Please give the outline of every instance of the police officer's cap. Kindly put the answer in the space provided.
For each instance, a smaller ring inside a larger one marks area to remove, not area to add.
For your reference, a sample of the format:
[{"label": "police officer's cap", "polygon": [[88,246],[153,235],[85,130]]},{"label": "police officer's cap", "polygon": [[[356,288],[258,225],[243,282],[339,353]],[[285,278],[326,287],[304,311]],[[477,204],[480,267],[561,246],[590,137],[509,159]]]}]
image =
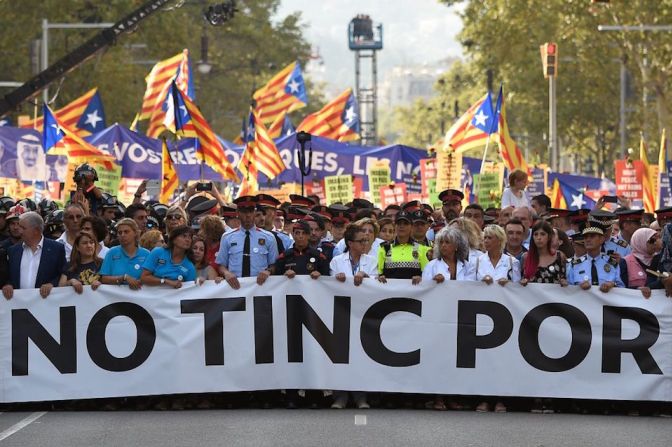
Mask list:
[{"label": "police officer's cap", "polygon": [[205,214],[216,214],[218,209],[217,206],[219,202],[215,199],[207,199],[199,203],[191,208],[190,212],[196,215]]},{"label": "police officer's cap", "polygon": [[243,196],[235,199],[233,203],[237,205],[237,210],[246,210],[255,209],[257,204],[257,200],[255,196]]},{"label": "police officer's cap", "polygon": [[231,205],[233,206],[222,206],[220,209],[220,214],[222,217],[229,218],[233,218],[238,217],[237,210],[237,206],[235,205]]},{"label": "police officer's cap", "polygon": [[352,201],[352,203],[353,207],[359,209],[370,209],[374,208],[374,207],[373,203],[365,199],[361,198],[357,198]]},{"label": "police officer's cap", "polygon": [[439,194],[439,200],[445,205],[451,202],[456,201],[460,202],[464,199],[464,195],[462,191],[454,189],[446,189]]},{"label": "police officer's cap", "polygon": [[309,208],[315,205],[316,205],[314,201],[307,197],[301,195],[295,194],[290,194],[289,199],[290,197],[291,204],[292,206],[305,208]]},{"label": "police officer's cap", "polygon": [[280,201],[274,197],[270,195],[266,194],[256,194],[257,202],[257,208],[276,208],[280,205]]},{"label": "police officer's cap", "polygon": [[410,213],[414,213],[415,211],[420,209],[422,206],[421,202],[417,200],[413,200],[406,203],[402,205],[401,209]]},{"label": "police officer's cap", "polygon": [[598,225],[592,225],[585,228],[582,233],[584,237],[589,234],[597,234],[603,236],[605,235],[605,231],[604,228]]},{"label": "police officer's cap", "polygon": [[622,210],[617,210],[616,213],[619,223],[628,222],[635,222],[640,223],[642,219],[644,213],[644,209],[637,209],[633,210],[629,209],[624,209]]},{"label": "police officer's cap", "polygon": [[295,229],[299,229],[306,233],[311,233],[311,228],[307,220],[303,219],[299,219],[293,222],[293,230]]},{"label": "police officer's cap", "polygon": [[395,217],[395,222],[399,222],[403,220],[404,220],[410,223],[412,221],[410,213],[406,211],[402,210],[403,211],[398,212],[396,216]]},{"label": "police officer's cap", "polygon": [[658,219],[665,218],[672,218],[672,207],[664,207],[659,209],[655,210],[656,216]]},{"label": "police officer's cap", "polygon": [[323,205],[317,205],[313,207],[312,207],[311,211],[318,214],[323,218],[329,221],[332,221],[332,217],[333,217],[328,207]]}]

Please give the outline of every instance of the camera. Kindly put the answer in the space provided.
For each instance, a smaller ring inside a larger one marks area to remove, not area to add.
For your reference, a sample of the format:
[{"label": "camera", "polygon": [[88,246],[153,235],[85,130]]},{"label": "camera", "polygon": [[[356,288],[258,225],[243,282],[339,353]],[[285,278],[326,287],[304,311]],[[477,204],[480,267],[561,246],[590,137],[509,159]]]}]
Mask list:
[{"label": "camera", "polygon": [[196,186],[196,191],[212,191],[212,183],[208,182],[207,183],[203,182],[199,182]]}]

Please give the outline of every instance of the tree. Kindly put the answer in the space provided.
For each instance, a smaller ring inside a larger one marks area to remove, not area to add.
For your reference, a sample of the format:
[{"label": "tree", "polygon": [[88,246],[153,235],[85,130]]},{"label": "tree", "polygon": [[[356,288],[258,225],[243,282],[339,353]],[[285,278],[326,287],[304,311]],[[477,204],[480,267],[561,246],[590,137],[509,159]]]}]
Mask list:
[{"label": "tree", "polygon": [[619,61],[626,56],[637,86],[655,95],[655,115],[648,110],[650,106],[642,101],[633,101],[629,104],[635,111],[629,115],[628,145],[636,146],[641,128],[647,129],[651,140],[649,146],[655,148],[658,132],[669,124],[667,90],[670,84],[669,75],[672,49],[662,34],[638,33],[604,33],[597,30],[600,24],[671,24],[672,0],[616,2],[606,5],[593,5],[583,0],[560,0],[541,2],[529,0],[484,0],[480,1],[440,0],[448,6],[466,2],[462,15],[464,28],[459,36],[465,51],[469,70],[482,73],[489,69],[493,70],[495,80],[503,83],[507,98],[509,126],[514,134],[525,134],[538,144],[541,161],[545,159],[544,149],[548,106],[546,81],[542,77],[538,47],[545,42],[554,41],[559,47],[558,104],[557,108],[560,143],[564,155],[575,155],[585,161],[590,154],[601,173],[611,169],[613,159],[621,156],[618,146],[619,110]]},{"label": "tree", "polygon": [[[177,9],[177,2],[141,22],[134,34],[121,37],[116,44],[80,66],[64,78],[55,105],[60,107],[94,86],[98,86],[105,106],[108,122],[129,123],[140,108],[145,87],[144,78],[156,61],[170,57],[188,47],[194,71],[197,103],[217,134],[231,138],[238,134],[242,117],[248,112],[251,91],[265,82],[273,73],[294,60],[304,63],[309,59],[310,47],[303,37],[301,19],[298,13],[280,19],[276,17],[280,0],[247,0],[237,2],[237,17],[222,26],[213,27],[203,21],[202,11],[207,2],[187,2]],[[0,2],[0,15],[3,19],[3,26],[0,30],[0,69],[6,79],[24,81],[31,77],[29,55],[30,41],[41,36],[41,17],[48,17],[51,22],[115,22],[142,4],[146,0],[108,0],[104,2],[80,0],[22,0],[22,2]],[[90,30],[53,30],[50,34],[49,59],[53,62],[95,34]],[[214,67],[208,75],[198,73],[195,66],[200,57],[201,36],[204,32],[209,38],[209,61]],[[321,107],[319,92],[309,83],[310,110]],[[32,114],[32,107],[26,103],[20,112]],[[51,85],[50,94],[57,92],[59,85]]]}]

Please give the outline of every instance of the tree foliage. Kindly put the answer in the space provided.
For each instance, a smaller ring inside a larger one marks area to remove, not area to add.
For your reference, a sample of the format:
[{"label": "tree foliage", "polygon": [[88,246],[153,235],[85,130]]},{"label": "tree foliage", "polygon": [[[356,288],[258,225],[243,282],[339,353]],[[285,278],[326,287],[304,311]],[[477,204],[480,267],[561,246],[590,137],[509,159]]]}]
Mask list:
[{"label": "tree foliage", "polygon": [[[280,0],[238,0],[236,18],[221,26],[213,27],[202,19],[203,10],[212,2],[204,0],[186,0],[180,8],[177,1],[141,22],[134,34],[121,36],[117,43],[68,74],[62,83],[55,106],[60,107],[91,88],[97,86],[104,102],[108,123],[119,122],[129,124],[140,107],[145,87],[144,78],[156,61],[170,57],[189,48],[196,85],[196,101],[215,131],[230,139],[240,131],[241,119],[246,115],[252,90],[262,85],[276,72],[295,59],[305,65],[310,53],[310,46],[303,37],[301,19],[298,13],[280,19],[276,17]],[[139,7],[145,0],[23,0],[19,2],[0,1],[0,71],[4,80],[24,81],[32,77],[29,54],[31,40],[41,38],[41,21],[43,17],[54,23],[115,22]],[[96,33],[91,30],[50,30],[49,58],[52,63]],[[208,36],[209,45],[208,60],[213,66],[212,71],[204,76],[195,69],[201,53],[201,37],[204,33]],[[301,116],[321,107],[321,94],[308,82],[310,106],[297,112]],[[33,115],[33,107],[25,103],[20,113]],[[57,84],[50,86],[50,94],[55,94]]]},{"label": "tree foliage", "polygon": [[[578,168],[585,167],[589,158],[593,168],[598,174],[611,170],[613,158],[621,157],[619,134],[620,64],[623,59],[633,82],[628,83],[627,146],[637,147],[640,131],[644,132],[651,149],[650,157],[657,156],[658,138],[663,128],[670,128],[669,107],[670,72],[672,68],[672,44],[666,32],[600,32],[597,25],[656,25],[672,23],[672,0],[613,2],[606,4],[592,4],[587,0],[552,0],[541,2],[537,0],[438,0],[449,6],[462,3],[463,31],[458,35],[466,57],[464,64],[455,65],[443,76],[444,84],[436,84],[440,95],[432,103],[450,102],[459,96],[462,111],[485,91],[485,72],[492,69],[495,91],[502,82],[506,94],[507,114],[510,130],[521,146],[528,146],[531,162],[547,162],[548,102],[548,83],[542,76],[539,46],[545,42],[557,42],[559,49],[559,73],[557,83],[557,104],[558,132],[564,160],[570,155],[579,160]],[[416,136],[412,131],[413,123],[403,124],[402,140],[412,144]],[[434,124],[441,112],[434,105],[424,120]],[[418,104],[400,114],[413,117],[428,105]],[[444,82],[457,76],[460,81],[456,83]],[[463,97],[471,99],[463,103]]]}]

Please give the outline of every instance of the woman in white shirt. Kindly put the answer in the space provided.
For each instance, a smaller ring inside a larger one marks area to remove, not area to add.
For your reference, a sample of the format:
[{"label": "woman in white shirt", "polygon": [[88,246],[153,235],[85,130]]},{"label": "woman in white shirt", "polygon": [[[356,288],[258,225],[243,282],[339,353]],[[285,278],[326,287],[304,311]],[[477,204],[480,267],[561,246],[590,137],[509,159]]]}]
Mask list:
[{"label": "woman in white shirt", "polygon": [[433,280],[438,283],[442,283],[446,280],[476,280],[474,264],[468,262],[469,250],[469,246],[466,237],[457,229],[453,227],[444,227],[435,237],[433,252],[433,260],[427,265],[423,271],[422,278],[424,281]]},{"label": "woman in white shirt", "polygon": [[[499,225],[487,225],[483,232],[485,253],[476,260],[476,279],[490,285],[495,281],[503,287],[510,281],[519,282],[521,278],[520,262],[514,257],[503,253],[506,242],[506,236],[504,231]],[[486,401],[482,401],[476,408],[476,412],[488,412],[490,409],[490,404]],[[502,413],[508,410],[502,401],[498,399],[493,410],[496,412]]]},{"label": "woman in white shirt", "polygon": [[[383,239],[378,238],[378,235],[380,228],[377,222],[370,218],[362,218],[352,223],[359,227],[364,233],[365,238],[367,239],[365,248],[363,252],[377,259],[378,255],[378,251],[382,242],[384,242]],[[333,254],[334,257],[343,253],[346,251],[346,242],[344,237],[335,246]]]},{"label": "woman in white shirt", "polygon": [[503,253],[506,242],[506,236],[503,229],[497,225],[487,225],[483,231],[484,237],[484,247],[486,252],[480,256],[476,261],[476,276],[477,280],[490,284],[496,281],[503,286],[510,281],[519,282],[521,278],[520,262],[514,257]]},{"label": "woman in white shirt", "polygon": [[525,190],[528,183],[528,177],[526,172],[516,169],[509,174],[509,187],[505,188],[502,195],[501,206],[502,209],[510,206],[519,207],[530,207],[530,202]]},{"label": "woman in white shirt", "polygon": [[[369,240],[359,224],[355,223],[351,223],[347,227],[344,234],[345,248],[346,252],[332,258],[330,265],[330,275],[335,277],[339,282],[344,282],[348,279],[352,278],[355,286],[359,286],[365,278],[378,276],[377,259],[365,253],[366,248]],[[334,401],[331,408],[338,409],[342,409],[347,406],[349,395],[349,391],[334,391]],[[367,396],[366,392],[354,391],[352,393],[355,404],[358,409],[368,409]]]},{"label": "woman in white shirt", "polygon": [[451,220],[449,226],[457,229],[467,238],[469,249],[468,262],[475,265],[477,257],[483,254],[482,248],[483,244],[483,239],[482,230],[473,220],[462,217]]}]

